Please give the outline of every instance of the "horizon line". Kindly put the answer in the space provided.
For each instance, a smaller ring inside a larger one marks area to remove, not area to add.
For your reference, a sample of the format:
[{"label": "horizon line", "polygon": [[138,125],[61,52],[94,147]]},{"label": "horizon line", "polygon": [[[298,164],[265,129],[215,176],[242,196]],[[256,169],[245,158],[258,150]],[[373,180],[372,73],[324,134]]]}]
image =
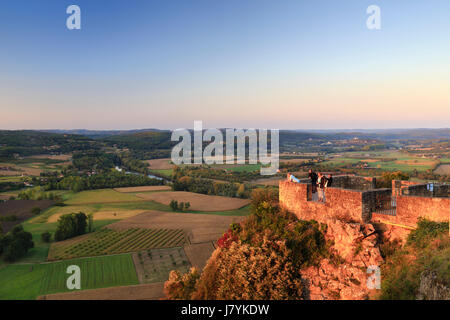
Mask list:
[{"label": "horizon line", "polygon": [[[367,131],[374,130],[378,131],[385,130],[383,131],[390,130],[443,130],[450,129],[450,127],[400,127],[378,128],[373,128],[327,128],[329,129],[322,128],[318,128],[314,129],[310,128],[302,129],[298,128],[294,129],[289,129],[285,128],[281,129],[274,129],[281,131]],[[0,131],[39,131],[43,132],[48,131],[110,131],[149,131],[153,130],[166,131],[172,131],[180,128],[141,128],[119,129],[97,129],[77,128],[65,129],[61,128],[35,129],[17,128],[19,129],[4,129],[0,128]],[[268,129],[266,128],[261,128],[249,127],[247,128],[237,127],[234,129]],[[233,127],[218,127],[218,129],[230,129]],[[192,129],[194,128],[181,128],[183,129]],[[210,128],[204,128],[205,130]]]}]

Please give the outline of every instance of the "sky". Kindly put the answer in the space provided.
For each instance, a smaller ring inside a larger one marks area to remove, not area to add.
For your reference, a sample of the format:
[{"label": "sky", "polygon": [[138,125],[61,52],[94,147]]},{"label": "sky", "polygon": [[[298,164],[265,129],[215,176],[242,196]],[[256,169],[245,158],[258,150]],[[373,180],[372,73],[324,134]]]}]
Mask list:
[{"label": "sky", "polygon": [[[450,0],[328,0],[228,0],[224,1],[210,0],[42,0],[36,1],[0,0],[0,129],[89,129],[192,128],[195,120],[202,120],[204,128],[222,127],[287,129],[424,128],[450,127]],[[74,4],[81,8],[81,30],[70,30],[66,27],[67,7]],[[381,30],[369,30],[365,24],[369,16],[366,12],[369,5],[378,5],[381,10]]]}]

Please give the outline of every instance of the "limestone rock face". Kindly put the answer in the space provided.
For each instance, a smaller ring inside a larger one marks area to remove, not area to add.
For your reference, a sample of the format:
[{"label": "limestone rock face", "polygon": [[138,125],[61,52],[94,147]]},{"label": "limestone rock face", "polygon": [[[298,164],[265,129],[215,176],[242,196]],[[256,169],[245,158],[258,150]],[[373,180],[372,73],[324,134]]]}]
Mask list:
[{"label": "limestone rock face", "polygon": [[387,225],[384,225],[383,228],[384,228],[383,235],[386,240],[391,242],[396,240],[397,241],[401,244],[405,244],[407,240],[407,238],[410,232],[410,230],[405,228]]},{"label": "limestone rock face", "polygon": [[309,267],[301,271],[305,286],[308,288],[305,298],[315,300],[328,300],[332,299],[351,300],[356,300],[367,299],[373,289],[369,289],[367,285],[368,274],[366,269],[370,266],[380,266],[383,261],[377,242],[377,235],[372,224],[352,223],[334,219],[331,219],[326,221],[328,227],[326,235],[327,239],[332,241],[333,245],[330,249],[342,258],[338,261],[327,259],[321,260],[318,266]]}]

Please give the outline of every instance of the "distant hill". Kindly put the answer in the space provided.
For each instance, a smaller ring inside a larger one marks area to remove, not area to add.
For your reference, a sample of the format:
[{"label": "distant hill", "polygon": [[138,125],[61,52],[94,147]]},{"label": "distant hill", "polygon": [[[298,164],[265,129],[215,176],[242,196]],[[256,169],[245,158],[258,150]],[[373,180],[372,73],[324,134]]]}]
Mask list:
[{"label": "distant hill", "polygon": [[[111,146],[130,150],[135,157],[143,159],[169,157],[172,147],[178,142],[171,142],[171,130],[148,129],[128,130],[92,130],[76,129],[74,130],[46,130],[42,131],[28,130],[0,130],[0,157],[11,157],[15,154],[25,156],[43,153],[64,153],[97,149],[107,146]],[[436,129],[371,129],[345,130],[280,130],[280,147],[286,151],[293,147],[299,149],[312,151],[326,151],[326,145],[333,141],[340,140],[348,140],[356,138],[376,141],[389,145],[401,140],[405,142],[424,140],[437,140],[446,141],[450,140],[450,128]]]},{"label": "distant hill", "polygon": [[321,134],[331,138],[336,137],[340,139],[347,139],[356,137],[361,138],[367,138],[385,140],[401,140],[418,139],[422,140],[435,139],[450,139],[450,128],[433,129],[421,128],[415,129],[360,129],[344,130],[312,130],[307,132]]},{"label": "distant hill", "polygon": [[111,135],[103,138],[100,140],[111,146],[115,146],[123,149],[124,148],[131,150],[134,156],[143,159],[157,158],[164,157],[169,157],[172,147],[178,142],[171,142],[171,131],[155,130],[150,131],[140,131],[129,133]]},{"label": "distant hill", "polygon": [[[429,139],[450,139],[450,128],[433,129],[423,128],[417,128],[413,129],[356,129],[322,130],[280,130],[280,141],[290,141],[294,140],[299,141],[312,139],[327,140],[359,138],[364,138],[388,140]],[[151,128],[147,129],[123,130],[87,130],[83,129],[63,130],[44,130],[40,132],[81,135],[91,138],[105,138],[113,136],[128,136],[141,133],[150,132],[167,133],[172,131],[168,130],[154,129]]]},{"label": "distant hill", "polygon": [[76,129],[72,129],[70,130],[44,130],[41,132],[46,132],[62,134],[71,134],[80,135],[92,138],[104,138],[109,136],[122,135],[126,135],[143,132],[154,132],[163,131],[165,130],[153,129],[147,129],[125,130],[96,130]]},{"label": "distant hill", "polygon": [[29,130],[19,130],[15,131],[9,130],[0,130],[0,157],[10,158],[15,154],[22,156],[27,156],[39,154],[54,153],[66,153],[76,151],[92,150],[98,148],[98,144],[88,137],[72,134],[63,134],[44,132]]}]

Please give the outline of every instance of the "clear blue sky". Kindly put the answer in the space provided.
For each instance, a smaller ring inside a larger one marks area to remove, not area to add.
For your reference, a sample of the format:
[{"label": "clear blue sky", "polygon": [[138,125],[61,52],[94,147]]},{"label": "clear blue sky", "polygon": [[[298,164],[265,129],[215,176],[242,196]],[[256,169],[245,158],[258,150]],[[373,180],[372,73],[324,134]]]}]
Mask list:
[{"label": "clear blue sky", "polygon": [[[416,127],[450,127],[450,1],[446,0],[369,0],[315,1],[285,0],[140,0],[70,0],[43,0],[37,1],[1,0],[0,8],[0,129],[90,128],[94,129],[169,128],[192,127],[194,120],[204,120],[204,127],[241,127],[307,129]],[[82,30],[66,29],[66,9],[71,3],[81,7]],[[380,5],[382,28],[376,31],[366,29],[366,8],[372,4]]]}]

